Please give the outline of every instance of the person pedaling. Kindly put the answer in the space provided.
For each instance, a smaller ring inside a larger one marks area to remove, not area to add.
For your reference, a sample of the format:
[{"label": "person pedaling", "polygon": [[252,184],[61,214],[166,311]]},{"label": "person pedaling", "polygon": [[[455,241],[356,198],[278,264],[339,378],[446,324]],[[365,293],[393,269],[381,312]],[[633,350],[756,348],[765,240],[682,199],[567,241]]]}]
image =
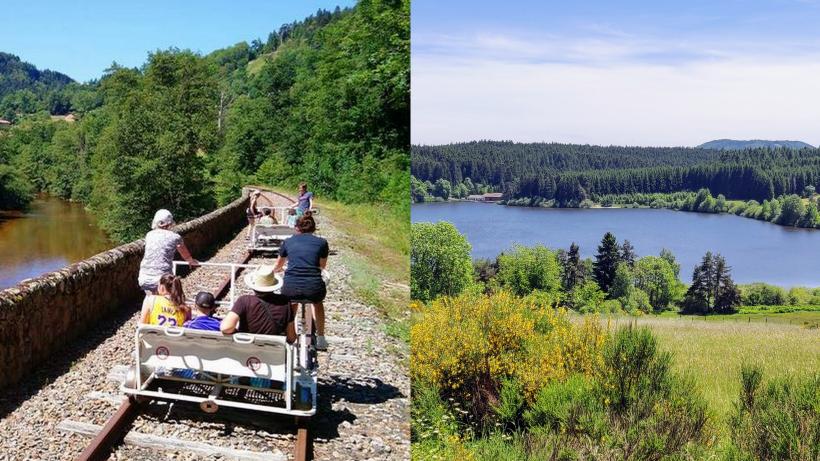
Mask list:
[{"label": "person pedaling", "polygon": [[[326,285],[321,273],[326,267],[329,250],[327,239],[315,236],[316,225],[312,216],[301,216],[296,223],[296,234],[283,242],[280,248],[274,271],[279,273],[287,263],[287,268],[284,272],[281,294],[290,300],[301,299],[306,299],[311,301],[314,307],[316,323],[316,350],[327,350],[327,343],[324,335],[325,317],[323,301],[326,295]],[[294,312],[298,306],[292,305]]]},{"label": "person pedaling", "polygon": [[138,283],[141,289],[145,291],[146,295],[157,294],[158,284],[160,277],[171,272],[174,256],[178,252],[188,262],[191,267],[197,267],[200,263],[193,258],[182,237],[169,229],[175,225],[172,213],[165,209],[161,209],[156,212],[152,221],[152,230],[146,233],[144,253],[140,266],[138,277]]}]

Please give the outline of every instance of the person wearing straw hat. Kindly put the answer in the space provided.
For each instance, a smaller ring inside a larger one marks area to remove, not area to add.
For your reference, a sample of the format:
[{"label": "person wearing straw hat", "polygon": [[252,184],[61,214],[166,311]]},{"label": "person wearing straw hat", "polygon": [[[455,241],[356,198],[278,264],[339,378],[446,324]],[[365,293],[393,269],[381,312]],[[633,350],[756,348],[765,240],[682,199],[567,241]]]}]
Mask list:
[{"label": "person wearing straw hat", "polygon": [[180,235],[170,230],[175,224],[171,212],[165,209],[161,209],[156,212],[152,221],[152,230],[147,233],[145,237],[144,255],[141,261],[138,277],[138,282],[141,289],[145,291],[147,295],[157,294],[158,283],[163,274],[172,273],[172,264],[176,251],[193,267],[199,266],[199,262],[193,258],[191,254]]},{"label": "person wearing straw hat", "polygon": [[231,310],[222,321],[220,325],[221,332],[226,335],[238,332],[271,335],[285,335],[288,342],[294,342],[296,338],[294,323],[294,313],[290,306],[287,298],[274,292],[281,287],[281,280],[275,275],[273,266],[263,265],[244,276],[245,284],[253,290],[255,294],[240,296],[234,303]]}]

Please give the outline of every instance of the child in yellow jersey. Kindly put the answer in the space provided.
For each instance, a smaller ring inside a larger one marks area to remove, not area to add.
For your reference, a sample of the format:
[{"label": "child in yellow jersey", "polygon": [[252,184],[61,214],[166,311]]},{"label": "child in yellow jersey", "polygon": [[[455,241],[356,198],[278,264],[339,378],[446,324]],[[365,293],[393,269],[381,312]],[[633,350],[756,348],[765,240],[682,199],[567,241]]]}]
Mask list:
[{"label": "child in yellow jersey", "polygon": [[158,285],[158,294],[146,296],[142,306],[141,317],[140,323],[164,326],[177,326],[182,327],[184,322],[190,319],[190,309],[185,303],[185,299],[180,278],[171,274],[165,274],[161,276]]}]

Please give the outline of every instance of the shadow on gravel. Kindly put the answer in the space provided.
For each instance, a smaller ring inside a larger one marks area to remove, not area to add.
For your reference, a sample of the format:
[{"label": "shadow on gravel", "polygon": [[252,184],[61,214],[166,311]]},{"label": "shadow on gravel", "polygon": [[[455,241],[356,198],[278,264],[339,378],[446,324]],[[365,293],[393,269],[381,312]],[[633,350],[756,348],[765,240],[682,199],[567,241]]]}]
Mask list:
[{"label": "shadow on gravel", "polygon": [[329,398],[331,402],[343,401],[360,404],[379,404],[395,398],[404,397],[399,389],[391,384],[385,383],[379,379],[367,377],[361,378],[349,378],[336,376],[332,378],[332,382],[320,381],[318,390],[320,398]]},{"label": "shadow on gravel", "polygon": [[[0,419],[5,417],[43,388],[70,370],[73,364],[95,349],[106,340],[115,334],[117,330],[130,320],[139,309],[139,302],[134,305],[120,309],[98,322],[83,335],[61,349],[60,353],[55,353],[49,362],[31,370],[28,376],[15,385],[5,388],[0,395]],[[116,358],[112,358],[112,365],[119,363]],[[33,332],[33,334],[48,334],[48,332]],[[99,378],[104,381],[107,377],[103,375]]]},{"label": "shadow on gravel", "polygon": [[[249,412],[231,408],[220,408],[217,414],[205,414],[195,405],[183,403],[170,404],[154,402],[146,407],[140,417],[147,420],[178,423],[182,427],[188,426],[192,423],[219,429],[222,436],[231,436],[239,428],[247,430],[259,430],[288,437],[295,434],[295,418],[283,415],[268,415],[257,412]],[[333,409],[333,403],[344,402],[355,404],[379,404],[394,398],[404,397],[398,388],[374,378],[354,379],[336,377],[333,382],[319,382],[319,397],[317,413],[312,419],[314,434],[318,439],[331,440],[339,437],[339,426],[346,422],[351,423],[357,419],[355,412],[347,408]]]}]

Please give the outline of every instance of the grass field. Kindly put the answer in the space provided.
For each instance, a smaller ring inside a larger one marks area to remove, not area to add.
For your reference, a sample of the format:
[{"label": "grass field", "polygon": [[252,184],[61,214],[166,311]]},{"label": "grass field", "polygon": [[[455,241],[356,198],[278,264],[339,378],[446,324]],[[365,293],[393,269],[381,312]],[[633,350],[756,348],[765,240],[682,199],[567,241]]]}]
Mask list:
[{"label": "grass field", "polygon": [[628,324],[649,327],[659,338],[663,347],[673,353],[676,370],[692,376],[719,421],[724,422],[740,392],[740,368],[742,363],[757,363],[764,369],[764,380],[786,375],[806,375],[812,373],[820,373],[820,330],[817,326],[820,321],[820,312],[796,312],[781,314],[761,314],[699,317],[693,316],[679,316],[611,317],[602,319],[613,329]]}]

